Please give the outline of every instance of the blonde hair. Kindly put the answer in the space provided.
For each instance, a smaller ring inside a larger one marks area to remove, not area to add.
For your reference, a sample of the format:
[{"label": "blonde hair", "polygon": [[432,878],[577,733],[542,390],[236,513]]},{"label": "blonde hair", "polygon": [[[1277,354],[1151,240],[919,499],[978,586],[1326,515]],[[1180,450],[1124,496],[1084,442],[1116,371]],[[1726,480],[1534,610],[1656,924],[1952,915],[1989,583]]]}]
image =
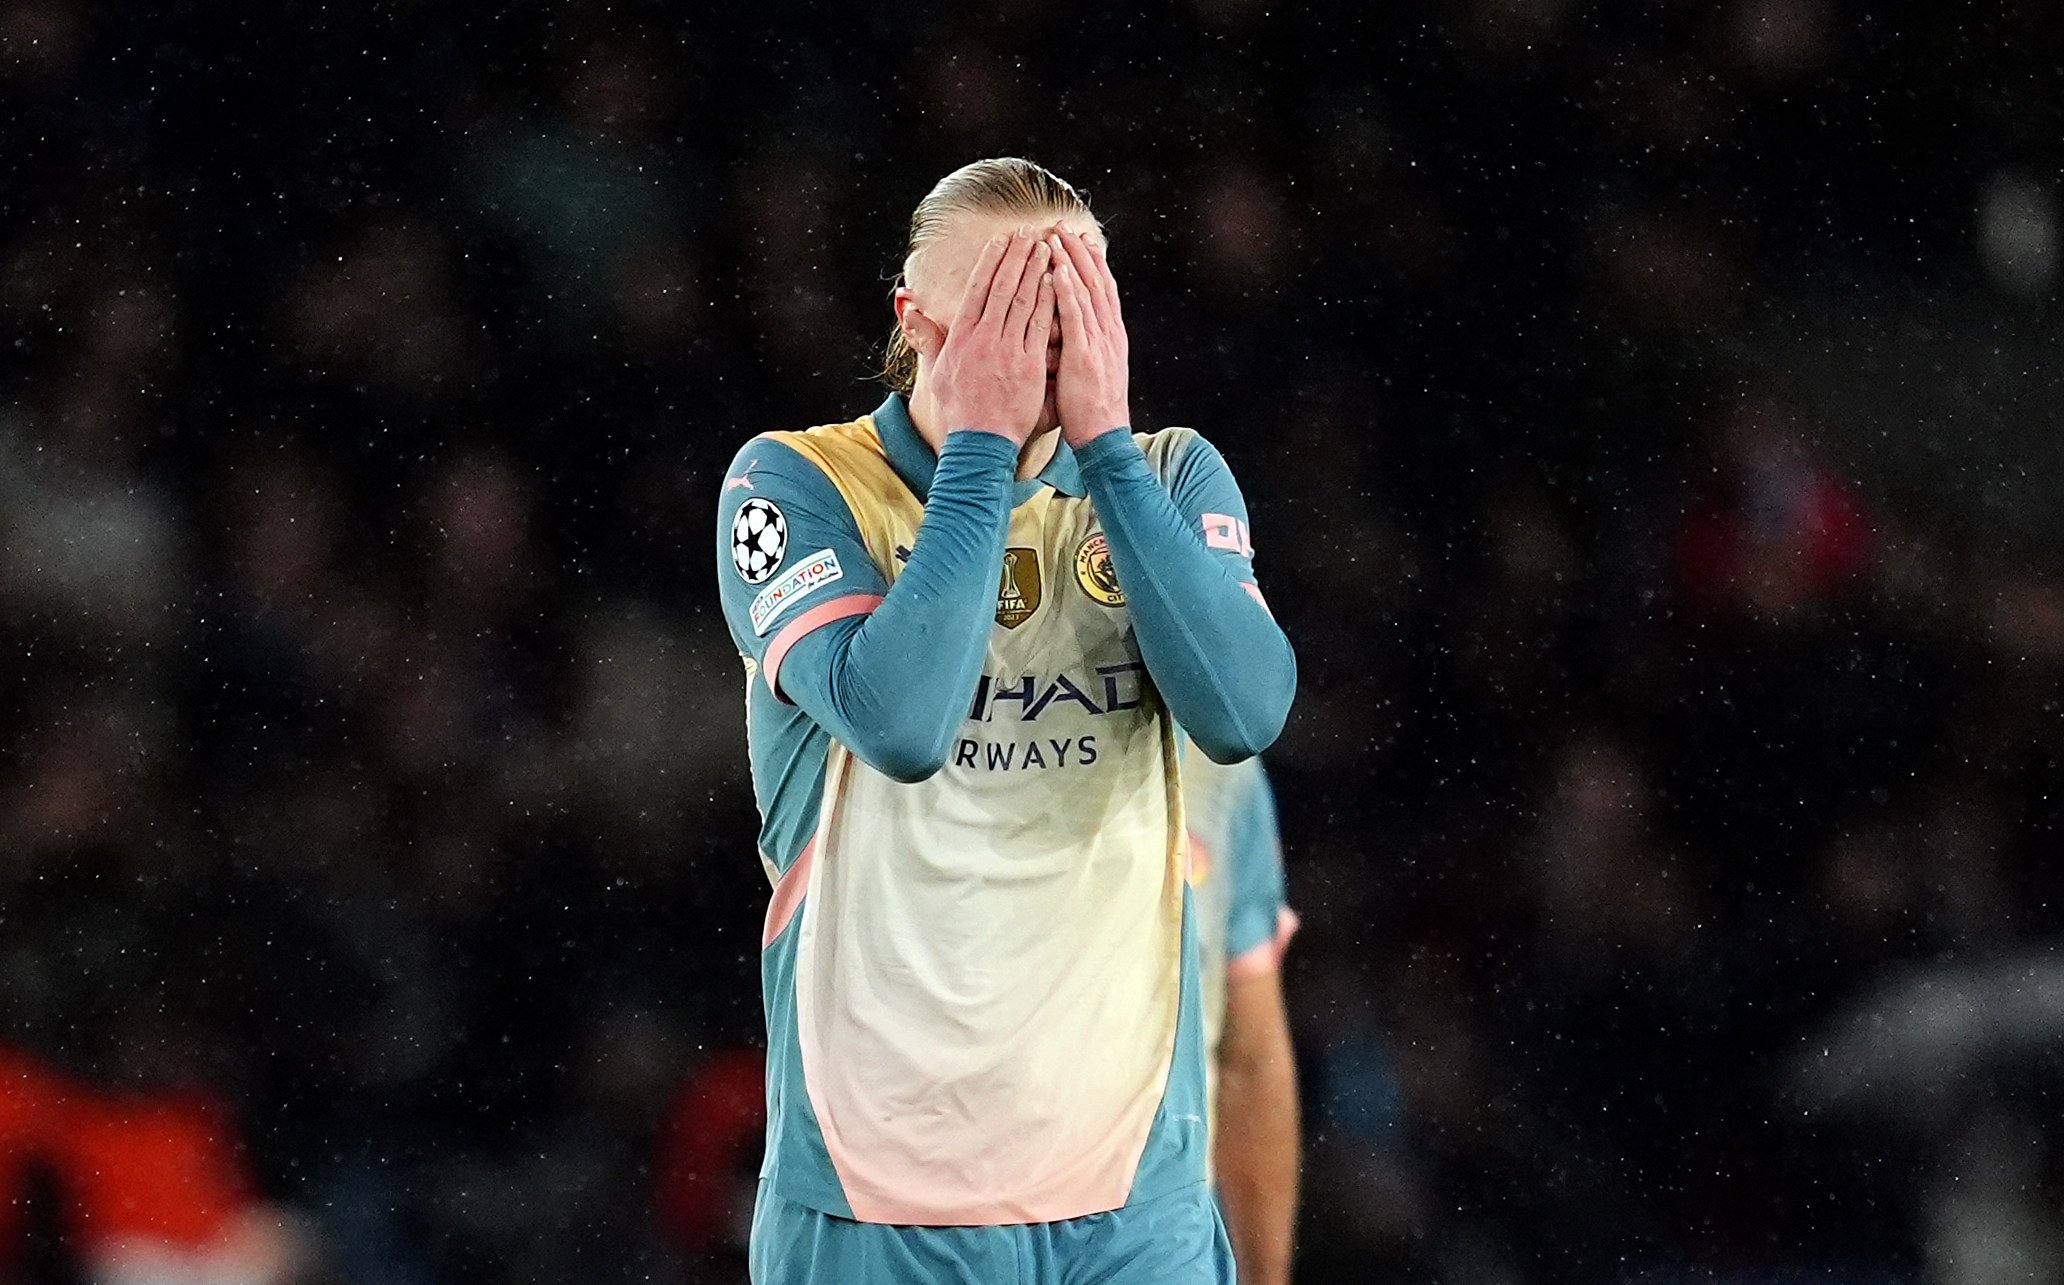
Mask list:
[{"label": "blonde hair", "polygon": [[[945,233],[954,217],[969,214],[1091,216],[1087,200],[1071,184],[1034,162],[1014,157],[977,160],[943,177],[917,205],[911,217],[906,255],[897,285],[905,284],[913,261],[925,247]],[[907,394],[913,389],[918,369],[918,357],[900,324],[892,328],[880,375],[894,390]]]}]

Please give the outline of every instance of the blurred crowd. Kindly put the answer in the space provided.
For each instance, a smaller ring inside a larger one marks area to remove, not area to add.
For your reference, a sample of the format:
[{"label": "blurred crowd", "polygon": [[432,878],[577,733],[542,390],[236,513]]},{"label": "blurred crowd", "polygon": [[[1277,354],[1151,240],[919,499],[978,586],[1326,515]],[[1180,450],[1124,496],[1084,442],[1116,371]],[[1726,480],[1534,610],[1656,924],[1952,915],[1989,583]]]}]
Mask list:
[{"label": "blurred crowd", "polygon": [[[1260,569],[1303,662],[1300,701],[1273,756],[1301,934],[1288,967],[1310,1126],[1301,1279],[1513,1285],[1639,1280],[1999,1283],[2064,1277],[2064,1135],[2057,1125],[2064,566],[1958,453],[1876,387],[1843,391],[1883,410],[1865,440],[1835,435],[1751,336],[1830,297],[1892,317],[1948,291],[1969,315],[2054,313],[2057,15],[1783,0],[1690,5],[1523,0],[1292,7],[1207,0],[1104,13],[1037,0],[984,7],[606,4],[241,6],[0,0],[0,1276],[28,1281],[734,1281],[757,1144],[759,868],[742,740],[741,671],[714,602],[712,515],[720,470],[744,437],[866,412],[909,209],[938,175],[977,155],[1029,154],[1085,187],[1113,237],[1142,426],[1193,423],[1223,448],[1248,491]],[[1877,441],[1922,445],[1934,471],[1892,486],[1871,465]]]}]

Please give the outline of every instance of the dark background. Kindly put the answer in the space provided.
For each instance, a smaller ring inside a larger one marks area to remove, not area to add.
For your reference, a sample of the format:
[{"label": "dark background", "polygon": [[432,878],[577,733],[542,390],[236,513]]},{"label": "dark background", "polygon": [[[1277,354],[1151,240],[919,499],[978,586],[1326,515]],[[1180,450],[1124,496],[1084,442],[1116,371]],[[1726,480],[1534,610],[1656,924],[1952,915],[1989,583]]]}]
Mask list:
[{"label": "dark background", "polygon": [[[712,517],[721,470],[747,436],[866,412],[909,208],[946,171],[981,155],[1027,154],[1089,190],[1127,298],[1139,425],[1194,424],[1222,447],[1248,491],[1262,580],[1302,659],[1299,705],[1273,755],[1300,935],[1287,969],[1309,1127],[1304,1281],[2020,1281],[2064,1274],[2058,1062],[2064,463],[2054,374],[2063,19],[2048,5],[1510,0],[1299,6],[1211,0],[1097,15],[1078,5],[526,5],[0,2],[0,1037],[88,1093],[213,1095],[262,1195],[309,1225],[321,1277],[392,1282],[737,1279],[730,1224],[673,1213],[661,1137],[697,1133],[712,1069],[758,1037],[757,933],[765,895],[742,751],[740,671],[713,594]],[[30,1182],[25,1278],[67,1279],[90,1254],[62,1179]]]}]

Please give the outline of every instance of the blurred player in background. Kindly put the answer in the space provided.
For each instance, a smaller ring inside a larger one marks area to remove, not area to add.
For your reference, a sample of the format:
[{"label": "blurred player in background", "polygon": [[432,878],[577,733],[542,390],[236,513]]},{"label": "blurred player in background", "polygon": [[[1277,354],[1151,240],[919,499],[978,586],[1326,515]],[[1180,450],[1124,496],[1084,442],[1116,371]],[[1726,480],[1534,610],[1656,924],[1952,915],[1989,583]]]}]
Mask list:
[{"label": "blurred player in background", "polygon": [[1295,1067],[1280,970],[1281,959],[1298,921],[1287,904],[1274,797],[1259,757],[1227,767],[1193,750],[1184,759],[1184,798],[1197,922],[1212,1107],[1214,1177],[1243,1285],[1288,1285],[1299,1180],[1299,1108]]},{"label": "blurred player in background", "polygon": [[716,556],[727,622],[746,663],[748,736],[772,896],[763,937],[769,1133],[751,1251],[761,1284],[1098,1280],[1116,1285],[1207,1285],[1232,1279],[1231,1251],[1208,1185],[1203,1015],[1181,803],[1178,724],[1209,758],[1232,763],[1264,749],[1283,724],[1295,685],[1295,663],[1254,582],[1244,500],[1219,454],[1188,429],[1132,433],[1125,327],[1100,228],[1072,187],[1027,161],[974,163],[942,180],[914,213],[885,403],[859,420],[748,441],[725,478]]},{"label": "blurred player in background", "polygon": [[22,1214],[36,1173],[47,1175],[55,1191],[67,1268],[100,1285],[278,1285],[313,1277],[314,1247],[297,1220],[262,1199],[248,1171],[229,1106],[208,1090],[172,1083],[100,1085],[72,1075],[18,1047],[0,1044],[0,1281],[27,1278]]}]

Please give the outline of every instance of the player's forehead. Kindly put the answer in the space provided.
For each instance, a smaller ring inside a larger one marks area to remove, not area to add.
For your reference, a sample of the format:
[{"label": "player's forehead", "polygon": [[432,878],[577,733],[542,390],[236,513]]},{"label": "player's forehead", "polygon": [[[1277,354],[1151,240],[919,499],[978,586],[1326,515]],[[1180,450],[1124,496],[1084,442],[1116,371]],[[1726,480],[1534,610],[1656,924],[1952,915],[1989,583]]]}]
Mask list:
[{"label": "player's forehead", "polygon": [[1104,235],[1093,217],[1085,213],[1052,213],[1028,217],[1019,213],[966,212],[950,217],[942,231],[925,244],[910,266],[911,285],[922,296],[932,291],[943,291],[958,296],[984,246],[995,236],[1012,234],[1022,227],[1040,235],[1055,230],[1065,230],[1078,234],[1101,248],[1105,245]]}]

